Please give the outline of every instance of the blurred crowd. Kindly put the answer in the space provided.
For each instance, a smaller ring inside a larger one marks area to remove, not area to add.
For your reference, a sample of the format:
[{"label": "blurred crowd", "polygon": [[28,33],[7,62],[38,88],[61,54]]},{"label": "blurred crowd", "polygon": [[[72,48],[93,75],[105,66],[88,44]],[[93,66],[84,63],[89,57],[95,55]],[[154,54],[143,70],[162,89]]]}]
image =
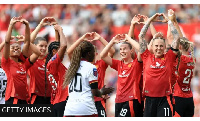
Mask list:
[{"label": "blurred crowd", "polygon": [[[102,36],[109,42],[113,36],[114,32],[113,27],[117,27],[130,26],[131,21],[134,15],[141,14],[146,15],[149,17],[156,13],[167,13],[167,9],[174,9],[177,19],[178,23],[187,25],[196,23],[200,25],[200,4],[149,4],[151,5],[145,4],[105,4],[74,4],[50,4],[52,5],[44,4],[41,5],[37,4],[11,4],[7,5],[5,4],[0,6],[0,41],[4,40],[7,29],[11,18],[15,16],[21,16],[29,21],[31,30],[34,30],[37,25],[38,25],[42,18],[47,17],[54,17],[63,28],[65,34],[69,42],[69,46],[81,36],[87,32],[91,32],[93,31],[98,33]],[[195,29],[193,34],[191,36],[190,40],[194,42],[195,48],[195,56],[197,60],[195,72],[195,75],[192,81],[192,87],[194,96],[195,108],[195,116],[200,116],[200,52],[200,26],[194,28],[189,29]],[[106,74],[105,81],[107,85],[116,87],[117,76],[117,72],[112,69],[108,68]],[[53,27],[47,25],[38,35],[45,37],[50,41],[54,39],[55,35]],[[115,94],[113,94],[107,102],[107,116],[113,116],[114,112],[114,104]],[[12,35],[24,34],[24,28],[20,24],[16,24]],[[96,43],[99,52],[101,52],[103,45],[97,41]],[[114,58],[119,58],[119,54],[117,52],[118,45],[115,45],[116,53]],[[67,66],[69,65],[69,61],[66,56],[63,63]],[[164,23],[155,23],[159,25]]]}]

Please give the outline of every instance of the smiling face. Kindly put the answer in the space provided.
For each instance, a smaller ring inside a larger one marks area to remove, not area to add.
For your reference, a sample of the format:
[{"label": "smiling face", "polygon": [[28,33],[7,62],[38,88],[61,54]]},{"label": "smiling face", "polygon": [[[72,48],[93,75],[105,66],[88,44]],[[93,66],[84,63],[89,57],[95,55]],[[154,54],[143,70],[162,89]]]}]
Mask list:
[{"label": "smiling face", "polygon": [[19,57],[21,53],[21,46],[17,43],[13,43],[10,47],[10,56],[13,57]]},{"label": "smiling face", "polygon": [[39,43],[37,44],[36,45],[36,46],[39,50],[41,54],[40,56],[45,56],[47,49],[47,42],[42,40],[37,42]]},{"label": "smiling face", "polygon": [[131,58],[131,54],[132,52],[130,46],[127,44],[122,43],[120,47],[120,55],[123,60],[126,59],[124,60]]},{"label": "smiling face", "polygon": [[164,40],[162,39],[155,39],[153,42],[153,52],[156,58],[160,58],[163,57],[165,50],[166,46]]}]

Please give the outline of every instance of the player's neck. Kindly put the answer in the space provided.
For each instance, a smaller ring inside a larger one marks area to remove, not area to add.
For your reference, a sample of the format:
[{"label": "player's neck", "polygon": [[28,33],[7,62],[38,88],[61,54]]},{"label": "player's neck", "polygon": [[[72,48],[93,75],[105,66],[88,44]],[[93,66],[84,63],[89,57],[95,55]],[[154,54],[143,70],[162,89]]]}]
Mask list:
[{"label": "player's neck", "polygon": [[18,62],[18,58],[16,57],[10,57],[10,59],[16,62]]},{"label": "player's neck", "polygon": [[123,59],[124,64],[128,64],[134,59],[130,58],[125,58],[127,59]]},{"label": "player's neck", "polygon": [[185,51],[182,51],[182,55],[189,55],[189,52]]},{"label": "player's neck", "polygon": [[42,59],[47,55],[42,55],[44,56],[39,56],[38,59]]}]

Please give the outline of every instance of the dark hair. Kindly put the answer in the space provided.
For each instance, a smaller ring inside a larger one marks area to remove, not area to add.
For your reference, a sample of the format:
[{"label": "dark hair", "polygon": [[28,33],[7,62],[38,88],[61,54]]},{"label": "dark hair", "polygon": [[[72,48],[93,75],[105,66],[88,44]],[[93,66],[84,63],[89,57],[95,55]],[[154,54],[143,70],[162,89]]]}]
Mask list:
[{"label": "dark hair", "polygon": [[53,57],[53,53],[52,50],[55,49],[57,50],[60,46],[60,42],[54,41],[53,43],[52,41],[48,47],[48,52],[47,57],[45,63],[45,95],[46,97],[46,92],[47,78],[46,71],[47,69],[46,68],[49,60]]},{"label": "dark hair", "polygon": [[40,42],[38,41],[44,41],[49,42],[43,37],[37,37],[34,42],[35,46],[36,45]]},{"label": "dark hair", "polygon": [[128,45],[130,49],[132,49],[132,45],[131,44],[127,42],[123,42],[122,44],[127,44]]},{"label": "dark hair", "polygon": [[80,43],[78,47],[76,47],[74,51],[73,52],[73,53],[70,65],[67,72],[65,76],[65,79],[63,83],[63,87],[65,88],[71,81],[71,79],[73,79],[75,75],[79,68],[80,64],[81,58],[88,59],[89,62],[92,62],[94,58],[94,48],[93,44],[87,41],[84,41]]}]

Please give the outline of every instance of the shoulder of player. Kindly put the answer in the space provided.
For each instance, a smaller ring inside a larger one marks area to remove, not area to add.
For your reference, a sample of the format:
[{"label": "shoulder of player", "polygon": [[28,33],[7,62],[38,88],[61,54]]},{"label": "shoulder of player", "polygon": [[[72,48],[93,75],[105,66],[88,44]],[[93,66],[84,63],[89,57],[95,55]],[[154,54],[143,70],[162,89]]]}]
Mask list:
[{"label": "shoulder of player", "polygon": [[88,68],[96,68],[96,66],[89,62],[85,61],[81,61],[81,65]]}]

